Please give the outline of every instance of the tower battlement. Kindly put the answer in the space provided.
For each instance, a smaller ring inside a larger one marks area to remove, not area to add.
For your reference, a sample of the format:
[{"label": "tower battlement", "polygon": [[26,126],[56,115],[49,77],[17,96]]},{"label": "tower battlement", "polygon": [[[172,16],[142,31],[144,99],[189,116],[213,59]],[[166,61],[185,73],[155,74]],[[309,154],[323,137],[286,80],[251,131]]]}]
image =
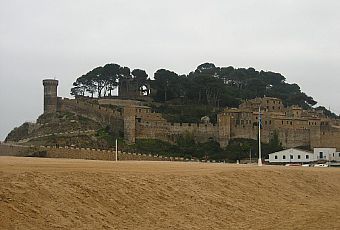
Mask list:
[{"label": "tower battlement", "polygon": [[44,92],[44,113],[50,113],[57,112],[58,105],[57,88],[58,84],[58,80],[50,79],[45,79],[43,80]]}]

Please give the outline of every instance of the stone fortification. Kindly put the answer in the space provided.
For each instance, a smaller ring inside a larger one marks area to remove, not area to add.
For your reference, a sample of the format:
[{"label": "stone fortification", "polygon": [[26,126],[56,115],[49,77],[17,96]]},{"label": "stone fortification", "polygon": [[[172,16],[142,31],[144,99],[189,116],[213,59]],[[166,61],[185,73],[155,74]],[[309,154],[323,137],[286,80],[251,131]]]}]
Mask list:
[{"label": "stone fortification", "polygon": [[[264,97],[245,101],[237,108],[227,108],[217,116],[217,124],[212,124],[208,122],[196,124],[188,123],[171,123],[166,121],[161,114],[152,112],[150,107],[143,106],[141,102],[134,100],[110,99],[103,99],[90,101],[73,99],[59,99],[55,108],[55,101],[45,100],[48,102],[47,111],[57,110],[68,111],[90,118],[102,124],[110,124],[117,133],[124,133],[125,140],[129,143],[133,143],[138,139],[158,139],[173,142],[183,135],[189,134],[199,142],[205,142],[211,140],[219,142],[221,147],[225,147],[231,139],[238,138],[242,138],[257,139],[258,133],[258,125],[260,116],[258,110],[261,110],[262,125],[261,138],[262,141],[268,143],[273,136],[277,134],[282,145],[287,148],[304,146],[309,148],[320,147],[335,147],[340,151],[340,121],[335,119],[330,119],[318,111],[308,110],[304,110],[298,106],[285,107],[280,99],[271,97]],[[44,83],[45,91],[54,91],[43,95],[53,95],[54,99],[58,96],[54,93],[57,83],[48,80]]]},{"label": "stone fortification", "polygon": [[61,111],[67,112],[66,111],[74,113],[88,118],[100,123],[104,125],[111,125],[116,133],[123,132],[123,119],[122,112],[112,109],[105,107],[103,107],[98,104],[90,103],[85,100],[71,99],[65,98],[62,100]]},{"label": "stone fortification", "polygon": [[[96,160],[102,160],[115,161],[115,151],[111,150],[92,149],[86,148],[60,147],[58,148],[50,146],[24,146],[18,145],[0,144],[0,156],[8,156],[31,157],[36,157],[59,158],[77,159]],[[176,158],[164,157],[155,155],[147,154],[134,153],[124,152],[118,151],[118,160],[130,160],[157,161],[167,161],[171,160],[181,161],[185,160],[181,158]]]},{"label": "stone fortification", "polygon": [[190,133],[198,142],[205,142],[211,140],[219,142],[222,147],[225,147],[231,139],[238,138],[258,139],[259,108],[260,108],[262,121],[261,140],[267,144],[273,136],[277,134],[282,145],[287,148],[298,147],[302,146],[311,148],[318,147],[335,147],[340,149],[340,127],[333,126],[339,121],[326,118],[318,112],[305,111],[301,108],[297,106],[285,107],[280,99],[267,97],[245,101],[239,108],[233,108],[225,109],[222,113],[218,114],[217,124],[205,123],[194,124],[186,123],[168,123],[159,113],[152,113],[150,107],[140,106],[130,106],[124,108],[124,132],[126,135],[126,139],[133,143],[137,139],[159,139],[172,142],[182,135]]},{"label": "stone fortification", "polygon": [[58,80],[52,79],[45,79],[44,81],[43,79],[44,93],[44,113],[50,113],[57,112],[58,108],[58,101],[57,92]]}]

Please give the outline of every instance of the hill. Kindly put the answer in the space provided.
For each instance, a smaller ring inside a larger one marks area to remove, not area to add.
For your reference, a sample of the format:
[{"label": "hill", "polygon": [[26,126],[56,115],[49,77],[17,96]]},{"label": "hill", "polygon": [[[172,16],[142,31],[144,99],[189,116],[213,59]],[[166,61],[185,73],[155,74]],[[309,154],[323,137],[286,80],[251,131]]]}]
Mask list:
[{"label": "hill", "polygon": [[293,168],[270,166],[261,168],[249,166],[233,166],[225,164],[178,163],[168,162],[159,163],[147,162],[113,162],[53,159],[21,158],[1,157],[0,164],[0,216],[0,229],[7,229],[340,229],[340,199],[340,170],[336,168]]},{"label": "hill", "polygon": [[[269,71],[258,71],[253,68],[218,67],[211,63],[204,63],[186,75],[181,75],[166,69],[157,70],[152,81],[144,70],[124,67],[117,64],[108,64],[96,68],[76,79],[71,90],[76,99],[58,98],[56,94],[52,100],[49,95],[45,95],[44,103],[57,102],[51,106],[55,109],[47,112],[39,117],[36,124],[26,123],[10,132],[5,141],[31,145],[69,146],[83,148],[98,148],[107,149],[115,147],[115,139],[118,138],[120,148],[128,151],[194,158],[205,160],[232,161],[248,158],[251,154],[256,158],[257,147],[255,127],[258,123],[256,113],[259,102],[267,117],[262,128],[265,139],[262,138],[263,146],[263,158],[269,153],[288,147],[297,147],[307,149],[317,146],[334,146],[338,148],[339,120],[335,114],[323,107],[313,108],[316,103],[314,99],[301,91],[299,85],[287,83],[285,77],[280,74]],[[58,92],[52,87],[57,87],[56,80],[46,80],[45,92]],[[136,115],[132,115],[133,111],[125,108],[137,105]],[[113,96],[113,90],[118,86],[119,96]],[[243,107],[238,111],[229,108],[239,106]],[[316,125],[320,130],[311,126]]]}]

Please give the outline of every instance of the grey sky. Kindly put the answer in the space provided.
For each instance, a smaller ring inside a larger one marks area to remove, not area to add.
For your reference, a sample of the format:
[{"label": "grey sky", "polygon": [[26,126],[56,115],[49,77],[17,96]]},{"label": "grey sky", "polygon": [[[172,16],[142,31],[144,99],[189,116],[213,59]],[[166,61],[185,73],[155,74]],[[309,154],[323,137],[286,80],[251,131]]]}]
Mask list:
[{"label": "grey sky", "polygon": [[68,97],[72,83],[76,78],[97,66],[109,63],[115,63],[132,68],[144,68],[151,77],[158,68],[167,68],[179,73],[187,73],[203,62],[212,62],[219,66],[252,67],[256,69],[269,70],[282,73],[290,83],[298,83],[304,92],[312,96],[322,105],[340,114],[340,67],[340,1],[336,0],[217,0],[206,1],[194,0],[173,0],[169,1],[151,0],[135,1],[123,0],[29,0],[0,0],[0,78],[1,82],[0,97],[0,140],[3,140],[10,130],[26,121],[33,121],[42,113],[43,93],[41,82],[43,78],[56,78],[60,80],[59,95]]}]

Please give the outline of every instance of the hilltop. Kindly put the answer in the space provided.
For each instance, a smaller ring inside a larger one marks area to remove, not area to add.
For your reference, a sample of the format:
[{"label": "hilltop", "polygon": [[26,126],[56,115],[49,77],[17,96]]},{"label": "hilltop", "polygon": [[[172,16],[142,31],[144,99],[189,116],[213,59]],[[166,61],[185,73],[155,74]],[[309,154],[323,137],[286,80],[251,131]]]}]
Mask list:
[{"label": "hilltop", "polygon": [[[105,149],[114,148],[116,138],[122,150],[205,160],[234,161],[248,158],[251,153],[256,157],[259,119],[263,119],[262,128],[263,155],[286,148],[296,147],[306,149],[323,146],[340,148],[340,121],[337,115],[322,107],[313,108],[317,102],[311,97],[302,92],[298,85],[288,83],[283,75],[269,71],[258,71],[253,68],[218,67],[211,63],[204,63],[186,75],[181,75],[166,69],[157,70],[152,81],[144,70],[125,67],[115,64],[107,64],[93,69],[75,80],[71,92],[75,99],[61,98],[57,95],[58,80],[52,79],[43,79],[44,91],[44,114],[34,123],[26,123],[12,131],[6,138],[6,142],[15,142],[27,145],[69,146],[81,148],[98,148]],[[118,97],[112,94],[118,87]]]}]

